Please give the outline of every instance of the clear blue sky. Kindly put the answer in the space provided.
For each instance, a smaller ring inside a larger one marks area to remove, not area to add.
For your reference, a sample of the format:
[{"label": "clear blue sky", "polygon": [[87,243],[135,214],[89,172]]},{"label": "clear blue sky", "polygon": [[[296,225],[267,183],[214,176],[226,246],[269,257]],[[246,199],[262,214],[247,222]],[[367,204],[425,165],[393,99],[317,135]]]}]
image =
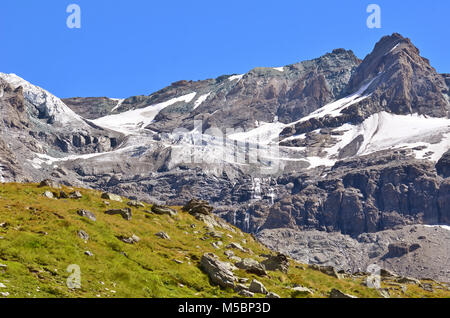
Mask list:
[{"label": "clear blue sky", "polygon": [[[450,47],[449,34],[450,0],[408,1],[317,0],[313,1],[293,0],[175,0],[70,0],[2,0],[0,11],[0,72],[15,73],[61,97],[84,96],[124,97],[151,93],[180,79],[195,80],[213,78],[224,74],[243,73],[257,66],[281,66],[317,57],[340,47],[353,50],[358,57],[364,58],[383,35],[398,32],[410,38],[438,71],[450,73]],[[366,25],[366,6],[372,3],[380,5],[382,12],[382,29],[368,29]],[[66,28],[67,5],[77,3],[82,9],[82,28],[78,30]]]}]

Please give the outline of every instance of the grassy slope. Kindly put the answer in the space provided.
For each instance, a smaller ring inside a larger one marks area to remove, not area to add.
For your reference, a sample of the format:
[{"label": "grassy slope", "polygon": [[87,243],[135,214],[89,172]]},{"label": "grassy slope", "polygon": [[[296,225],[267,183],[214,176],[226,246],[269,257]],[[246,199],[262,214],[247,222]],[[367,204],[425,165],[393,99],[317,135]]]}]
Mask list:
[{"label": "grassy slope", "polygon": [[[213,252],[223,260],[225,247],[229,242],[238,242],[254,251],[252,256],[235,251],[237,256],[263,260],[259,255],[270,253],[266,248],[254,241],[252,237],[236,229],[235,233],[221,229],[217,229],[234,237],[223,236],[223,249],[217,250],[211,245],[218,239],[201,240],[207,232],[203,224],[188,214],[181,211],[175,218],[144,213],[150,206],[138,209],[133,208],[133,220],[127,221],[118,216],[105,215],[105,209],[126,207],[126,200],[122,203],[111,201],[111,206],[106,206],[98,191],[78,189],[83,195],[83,199],[47,199],[41,195],[47,189],[31,184],[2,184],[0,188],[0,223],[7,222],[8,226],[0,230],[0,263],[8,265],[6,270],[0,269],[0,280],[7,288],[0,288],[0,292],[9,292],[11,297],[231,297],[238,296],[234,291],[222,289],[213,285],[199,267],[199,261],[204,252]],[[265,284],[268,290],[276,293],[283,297],[295,297],[290,288],[297,284],[311,288],[315,291],[314,297],[327,297],[333,287],[359,297],[379,297],[378,292],[363,286],[363,279],[337,279],[293,262],[288,275],[277,272],[269,272],[269,277],[262,278],[239,270],[235,272],[238,277],[256,278]],[[408,285],[408,290],[404,295],[399,288],[391,292],[392,297],[450,297],[450,292],[441,290],[429,293],[414,285]],[[71,290],[66,287],[66,279],[70,274],[65,269],[71,264],[78,264],[81,269],[82,289]],[[133,234],[139,236],[142,241],[134,245],[124,244],[115,236],[122,235],[129,237]],[[98,221],[94,222],[76,215],[77,209],[86,209],[95,213]],[[76,235],[82,229],[90,235],[90,240],[86,243]],[[162,230],[168,233],[172,240],[162,240],[154,235]],[[91,251],[95,256],[85,256],[84,251]],[[184,264],[177,264],[174,259],[181,260]],[[66,193],[73,190],[65,188]]]}]

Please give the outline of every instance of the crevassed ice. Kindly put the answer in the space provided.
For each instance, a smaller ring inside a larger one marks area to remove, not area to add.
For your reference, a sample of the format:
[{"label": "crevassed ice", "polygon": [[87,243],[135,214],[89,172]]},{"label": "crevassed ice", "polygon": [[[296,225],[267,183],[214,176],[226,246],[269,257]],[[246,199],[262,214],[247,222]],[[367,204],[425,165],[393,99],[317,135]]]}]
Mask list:
[{"label": "crevassed ice", "polygon": [[83,127],[87,126],[83,119],[62,102],[63,101],[49,92],[39,87],[34,85],[14,74],[10,74],[0,73],[0,77],[15,88],[22,86],[24,95],[27,100],[38,108],[42,108],[45,107],[49,115],[54,117],[56,122],[62,124],[70,124],[74,123],[78,126]]}]

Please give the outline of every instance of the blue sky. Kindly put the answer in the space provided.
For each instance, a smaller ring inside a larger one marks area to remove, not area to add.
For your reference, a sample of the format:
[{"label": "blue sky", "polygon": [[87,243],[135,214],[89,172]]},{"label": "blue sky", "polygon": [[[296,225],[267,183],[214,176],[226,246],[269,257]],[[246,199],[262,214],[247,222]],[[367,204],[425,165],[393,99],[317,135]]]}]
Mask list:
[{"label": "blue sky", "polygon": [[[337,48],[352,49],[359,58],[364,58],[383,35],[398,32],[410,38],[438,71],[450,73],[450,51],[449,30],[450,0],[406,1],[317,0],[313,1],[291,0],[266,1],[262,0],[167,0],[163,1],[149,0],[57,0],[3,0],[0,12],[0,72],[15,73],[33,83],[43,87],[60,97],[85,96],[104,96],[121,98],[141,94],[149,94],[180,79],[195,80],[213,78],[224,74],[243,73],[257,66],[280,66],[318,57]],[[382,8],[382,29],[368,29],[366,7],[373,2]],[[81,29],[68,29],[66,8],[71,2],[81,6]]]}]

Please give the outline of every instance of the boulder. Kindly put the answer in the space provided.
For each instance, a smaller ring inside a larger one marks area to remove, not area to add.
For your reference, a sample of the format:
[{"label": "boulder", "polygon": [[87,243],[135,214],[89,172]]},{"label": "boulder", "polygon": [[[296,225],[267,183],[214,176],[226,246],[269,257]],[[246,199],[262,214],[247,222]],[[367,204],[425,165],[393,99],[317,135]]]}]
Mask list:
[{"label": "boulder", "polygon": [[251,292],[247,290],[241,290],[237,293],[241,296],[248,298],[252,298],[254,297],[254,293]]},{"label": "boulder", "polygon": [[81,209],[77,211],[77,214],[83,217],[85,217],[89,219],[90,220],[95,222],[96,221],[96,217],[94,213],[90,212],[91,211]]},{"label": "boulder", "polygon": [[117,238],[123,242],[127,244],[134,244],[139,242],[140,240],[141,239],[137,236],[133,234],[131,237],[118,236]]},{"label": "boulder", "polygon": [[293,294],[295,296],[303,296],[312,295],[313,293],[313,291],[308,288],[301,286],[294,286],[296,287],[292,288]]},{"label": "boulder", "polygon": [[341,276],[334,267],[330,266],[326,266],[310,265],[309,267],[312,269],[317,270],[327,275],[340,279],[342,278]]},{"label": "boulder", "polygon": [[202,214],[203,215],[209,215],[213,212],[213,207],[211,207],[207,201],[197,199],[193,199],[187,203],[182,209],[192,215]]},{"label": "boulder", "polygon": [[266,270],[273,271],[280,271],[284,273],[288,273],[289,267],[289,261],[286,255],[279,253],[281,254],[279,254],[275,256],[271,256],[262,262],[261,262],[264,266]]},{"label": "boulder", "polygon": [[89,251],[85,251],[84,253],[85,255],[91,257],[95,255],[93,253]]},{"label": "boulder", "polygon": [[235,281],[237,280],[230,268],[231,268],[231,264],[228,264],[224,262],[221,262],[217,256],[211,253],[207,253],[202,256],[200,264],[202,269],[208,274],[212,282],[222,287],[226,288],[230,288],[235,289]]},{"label": "boulder", "polygon": [[253,259],[247,258],[246,258],[235,264],[238,268],[248,271],[247,272],[255,274],[259,276],[266,276],[267,274],[264,265]]},{"label": "boulder", "polygon": [[89,237],[88,233],[83,230],[79,230],[77,234],[79,238],[80,237],[82,240],[87,241],[88,241],[90,237]]},{"label": "boulder", "polygon": [[45,191],[43,194],[43,196],[49,199],[53,199],[55,198],[54,194],[50,191]]},{"label": "boulder", "polygon": [[260,282],[258,280],[254,279],[251,283],[249,287],[249,291],[254,293],[263,294],[268,294],[267,290],[264,285]]},{"label": "boulder", "polygon": [[179,213],[176,210],[166,206],[157,205],[153,205],[151,209],[151,213],[152,212],[159,215],[164,215],[175,216]]},{"label": "boulder", "polygon": [[103,194],[102,192],[101,198],[104,199],[112,201],[123,202],[122,198],[118,195],[112,194],[113,193],[108,193],[104,192]]},{"label": "boulder", "polygon": [[132,212],[130,208],[125,208],[123,209],[112,209],[105,212],[105,214],[112,215],[121,215],[125,220],[130,221],[132,218]]},{"label": "boulder", "polygon": [[272,292],[269,292],[266,296],[266,298],[271,299],[278,299],[282,298],[277,294]]},{"label": "boulder", "polygon": [[329,298],[359,298],[357,297],[352,295],[346,294],[341,291],[337,289],[333,288],[330,293]]},{"label": "boulder", "polygon": [[68,199],[69,197],[69,196],[66,192],[62,191],[60,191],[59,194],[59,198],[62,199]]},{"label": "boulder", "polygon": [[49,179],[44,179],[46,180],[41,181],[39,185],[39,187],[48,187],[58,189],[62,188],[61,187],[58,183],[54,181]]},{"label": "boulder", "polygon": [[82,194],[78,191],[74,191],[69,194],[69,198],[74,199],[81,199],[83,197]]},{"label": "boulder", "polygon": [[136,200],[132,200],[128,202],[127,205],[133,207],[138,208],[145,207],[145,205],[141,202]]},{"label": "boulder", "polygon": [[235,243],[233,242],[229,244],[225,247],[228,249],[236,249],[242,252],[246,252],[246,251],[239,243]]},{"label": "boulder", "polygon": [[157,232],[159,233],[154,234],[158,237],[162,239],[169,240],[170,240],[170,236],[167,233],[163,232]]},{"label": "boulder", "polygon": [[410,248],[408,244],[401,242],[399,243],[392,243],[388,245],[388,257],[400,257],[409,253],[409,248]]}]

